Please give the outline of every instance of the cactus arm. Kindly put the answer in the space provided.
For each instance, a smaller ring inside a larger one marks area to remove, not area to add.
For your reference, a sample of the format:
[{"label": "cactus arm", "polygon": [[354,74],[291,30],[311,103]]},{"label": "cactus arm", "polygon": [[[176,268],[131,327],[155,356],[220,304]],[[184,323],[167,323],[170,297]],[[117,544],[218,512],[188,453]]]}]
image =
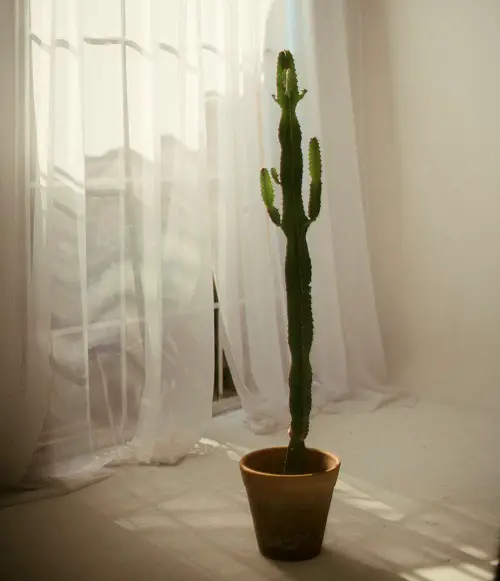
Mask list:
[{"label": "cactus arm", "polygon": [[307,93],[307,89],[303,89],[299,94],[297,99],[297,103],[301,101],[304,98]]},{"label": "cactus arm", "polygon": [[274,197],[275,199],[274,191],[269,172],[267,169],[262,169],[260,174],[261,190],[261,194],[268,213],[273,223],[277,226],[281,226],[281,217],[279,211],[274,204]]},{"label": "cactus arm", "polygon": [[277,185],[281,185],[281,180],[280,180],[278,172],[276,168],[272,168],[271,170],[271,174],[274,180]]},{"label": "cactus arm", "polygon": [[314,222],[318,218],[321,207],[321,199],[322,189],[321,174],[322,170],[321,161],[321,154],[318,140],[315,138],[310,139],[309,152],[309,162],[310,184],[310,193],[308,213],[310,222]]}]

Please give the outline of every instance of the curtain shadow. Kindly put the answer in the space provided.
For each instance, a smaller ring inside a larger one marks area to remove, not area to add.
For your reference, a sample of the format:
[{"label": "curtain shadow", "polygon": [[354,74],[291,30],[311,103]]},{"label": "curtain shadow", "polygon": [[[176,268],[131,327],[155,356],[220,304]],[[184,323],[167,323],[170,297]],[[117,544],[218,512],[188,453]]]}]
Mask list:
[{"label": "curtain shadow", "polygon": [[327,548],[315,559],[308,562],[298,563],[283,563],[275,562],[275,566],[286,575],[286,578],[292,581],[308,581],[312,579],[319,581],[334,579],[345,581],[401,581],[402,577],[392,572],[378,568],[346,555],[341,550],[335,549]]}]

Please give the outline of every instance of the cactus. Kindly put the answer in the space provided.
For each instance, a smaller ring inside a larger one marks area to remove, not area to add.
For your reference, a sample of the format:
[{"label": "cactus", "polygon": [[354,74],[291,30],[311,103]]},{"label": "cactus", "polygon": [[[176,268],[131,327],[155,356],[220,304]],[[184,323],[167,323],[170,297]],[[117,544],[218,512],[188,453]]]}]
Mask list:
[{"label": "cactus", "polygon": [[[312,267],[306,238],[309,227],[318,217],[321,205],[321,157],[318,139],[310,139],[309,150],[310,194],[307,215],[304,207],[302,195],[303,161],[301,145],[302,135],[296,112],[297,105],[306,95],[306,90],[299,91],[294,59],[290,51],[281,51],[278,57],[277,66],[277,94],[272,96],[281,109],[281,115],[278,133],[281,150],[280,171],[262,169],[260,176],[262,198],[272,222],[282,230],[286,238],[285,278],[286,284],[288,331],[288,342],[291,355],[291,363],[289,375],[289,405],[291,420],[289,431],[289,441],[284,470],[284,474],[296,474],[302,472],[305,450],[305,439],[308,433],[312,401],[312,373],[310,355],[313,339],[313,324],[311,290]],[[282,190],[282,213],[275,205],[272,179]]]}]

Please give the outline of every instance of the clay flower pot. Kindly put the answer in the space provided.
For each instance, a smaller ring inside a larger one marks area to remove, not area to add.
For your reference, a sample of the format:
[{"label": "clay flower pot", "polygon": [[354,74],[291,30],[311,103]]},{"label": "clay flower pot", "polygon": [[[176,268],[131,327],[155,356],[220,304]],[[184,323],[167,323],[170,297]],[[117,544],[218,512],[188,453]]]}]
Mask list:
[{"label": "clay flower pot", "polygon": [[247,492],[259,549],[262,555],[271,559],[285,561],[298,561],[310,559],[317,556],[321,550],[333,491],[339,474],[340,460],[334,455],[316,449],[308,449],[303,475],[282,475],[287,447],[276,447],[258,450],[245,455],[240,461],[240,469]]}]

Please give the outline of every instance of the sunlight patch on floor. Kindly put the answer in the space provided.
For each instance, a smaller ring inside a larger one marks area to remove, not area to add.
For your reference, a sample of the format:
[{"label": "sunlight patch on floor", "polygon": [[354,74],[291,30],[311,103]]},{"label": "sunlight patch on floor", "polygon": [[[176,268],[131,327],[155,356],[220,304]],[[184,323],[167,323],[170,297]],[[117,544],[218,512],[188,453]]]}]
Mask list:
[{"label": "sunlight patch on floor", "polygon": [[341,501],[351,506],[371,513],[387,521],[396,522],[404,518],[405,515],[382,501],[376,500],[360,490],[344,482],[339,480],[336,487],[336,493],[341,495]]},{"label": "sunlight patch on floor", "polygon": [[462,545],[457,547],[458,550],[468,555],[480,560],[488,560],[488,555],[482,550],[475,547]]},{"label": "sunlight patch on floor", "polygon": [[403,573],[401,577],[407,581],[489,581],[492,573],[475,566],[467,564],[468,565],[448,566],[440,566],[418,569],[410,573]]}]

